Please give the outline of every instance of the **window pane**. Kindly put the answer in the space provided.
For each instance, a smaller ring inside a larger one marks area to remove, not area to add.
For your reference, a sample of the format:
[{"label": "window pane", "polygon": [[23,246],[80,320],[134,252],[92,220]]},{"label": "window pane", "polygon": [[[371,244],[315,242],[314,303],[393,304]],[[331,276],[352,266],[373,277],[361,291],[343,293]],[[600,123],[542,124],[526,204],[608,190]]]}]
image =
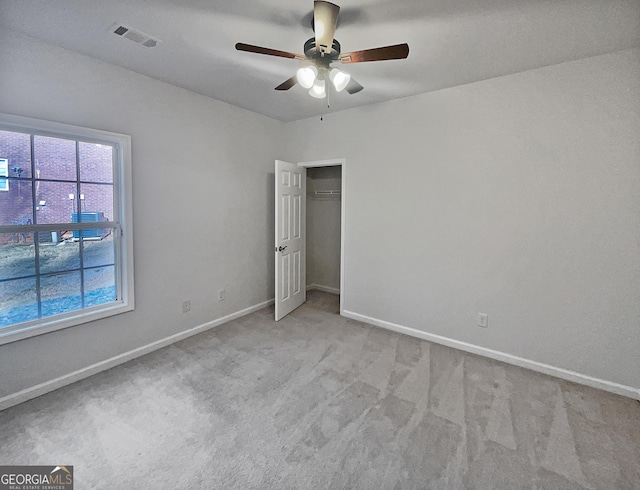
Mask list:
[{"label": "window pane", "polygon": [[113,183],[113,147],[108,145],[95,144],[91,143],[79,142],[80,179],[83,181],[96,182]]},{"label": "window pane", "polygon": [[36,181],[36,199],[39,209],[37,212],[37,223],[41,224],[58,223],[68,223],[73,222],[73,215],[76,211],[79,200],[77,194],[77,186],[73,183]]},{"label": "window pane", "polygon": [[111,265],[115,263],[115,249],[113,237],[113,229],[108,229],[109,235],[101,240],[83,240],[83,257],[84,267],[91,267],[107,265]]},{"label": "window pane", "polygon": [[115,271],[113,266],[85,270],[85,307],[89,307],[116,301],[116,290]]},{"label": "window pane", "polygon": [[70,241],[66,241],[61,243],[45,243],[41,242],[39,250],[40,273],[62,272],[80,268],[79,242]]},{"label": "window pane", "polygon": [[41,277],[41,282],[42,314],[43,317],[81,309],[82,307],[80,287],[80,272],[70,272]]},{"label": "window pane", "polygon": [[[131,240],[129,235],[124,238],[108,222],[124,222],[130,205],[129,196],[120,195],[120,190],[130,175],[130,139],[122,135],[42,121],[0,115],[0,227],[4,228],[0,234],[0,332],[7,332],[0,339],[0,344],[54,329],[61,328],[132,309],[133,290],[121,287],[121,281],[129,279],[120,255],[132,260]],[[119,292],[127,293],[124,298],[119,298]],[[14,330],[11,325],[21,325]]]},{"label": "window pane", "polygon": [[29,276],[35,274],[35,247],[31,244],[18,243],[19,237],[15,236],[17,234],[5,233],[0,235],[0,257],[3,257],[0,261],[0,280]]},{"label": "window pane", "polygon": [[0,326],[5,326],[20,323],[38,318],[37,298],[36,289],[36,281],[34,277],[29,279],[22,279],[0,282]]},{"label": "window pane", "polygon": [[9,191],[0,191],[0,225],[25,224],[33,224],[33,212],[32,183],[28,181],[19,180],[8,178]]},{"label": "window pane", "polygon": [[77,180],[76,157],[76,143],[72,140],[34,135],[34,151],[36,178],[45,179],[70,180]]},{"label": "window pane", "polygon": [[81,184],[81,194],[84,198],[82,201],[82,213],[96,213],[96,216],[86,216],[83,214],[83,221],[107,221],[112,220],[114,216],[113,209],[113,185],[109,184]]},{"label": "window pane", "polygon": [[27,178],[31,177],[31,162],[30,135],[22,133],[5,131],[0,131],[0,159],[8,159],[8,176],[13,177],[18,177]]}]

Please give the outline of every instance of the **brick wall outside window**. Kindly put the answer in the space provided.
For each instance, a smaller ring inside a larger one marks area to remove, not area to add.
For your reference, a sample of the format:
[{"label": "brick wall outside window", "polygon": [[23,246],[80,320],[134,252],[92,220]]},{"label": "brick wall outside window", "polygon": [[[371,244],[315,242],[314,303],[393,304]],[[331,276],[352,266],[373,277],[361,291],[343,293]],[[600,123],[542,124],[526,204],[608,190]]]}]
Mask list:
[{"label": "brick wall outside window", "polygon": [[[35,175],[32,176],[31,153],[31,138],[29,134],[5,131],[0,131],[0,158],[9,159],[9,191],[0,191],[0,224],[4,225],[34,223],[72,223],[72,213],[78,211],[79,207],[82,212],[94,212],[103,213],[106,220],[113,220],[112,147],[80,142],[78,149],[80,176],[80,192],[78,192],[78,181],[76,161],[76,141],[35,135],[33,152]],[[0,242],[5,242],[13,238],[9,236],[0,236]],[[39,179],[57,179],[65,182],[53,182]],[[36,208],[34,212],[33,202],[34,196]],[[74,195],[74,200],[69,198],[70,193]],[[81,193],[85,199],[79,199]],[[39,205],[42,200],[45,204]]]}]

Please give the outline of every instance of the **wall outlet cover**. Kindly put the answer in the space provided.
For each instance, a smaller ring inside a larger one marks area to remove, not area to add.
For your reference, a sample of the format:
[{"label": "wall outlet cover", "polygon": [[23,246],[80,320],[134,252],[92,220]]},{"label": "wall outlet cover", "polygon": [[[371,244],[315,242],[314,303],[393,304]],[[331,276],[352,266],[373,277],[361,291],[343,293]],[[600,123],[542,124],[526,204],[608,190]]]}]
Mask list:
[{"label": "wall outlet cover", "polygon": [[484,328],[488,328],[488,314],[480,313],[478,313],[477,322],[477,326]]},{"label": "wall outlet cover", "polygon": [[182,303],[182,312],[185,313],[189,312],[191,308],[190,301],[191,300],[187,300]]}]

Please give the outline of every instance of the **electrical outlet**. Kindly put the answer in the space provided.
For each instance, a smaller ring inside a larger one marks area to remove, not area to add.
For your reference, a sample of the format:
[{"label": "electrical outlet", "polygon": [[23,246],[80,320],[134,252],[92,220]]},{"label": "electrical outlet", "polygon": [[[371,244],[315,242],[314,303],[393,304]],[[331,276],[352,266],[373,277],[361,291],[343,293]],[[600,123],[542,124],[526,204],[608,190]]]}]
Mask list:
[{"label": "electrical outlet", "polygon": [[218,293],[218,301],[223,301],[225,298],[226,291],[224,289],[220,289]]},{"label": "electrical outlet", "polygon": [[185,313],[189,312],[191,308],[190,300],[187,300],[182,303],[182,312]]},{"label": "electrical outlet", "polygon": [[480,313],[478,313],[477,320],[477,326],[484,328],[488,328],[488,314]]}]

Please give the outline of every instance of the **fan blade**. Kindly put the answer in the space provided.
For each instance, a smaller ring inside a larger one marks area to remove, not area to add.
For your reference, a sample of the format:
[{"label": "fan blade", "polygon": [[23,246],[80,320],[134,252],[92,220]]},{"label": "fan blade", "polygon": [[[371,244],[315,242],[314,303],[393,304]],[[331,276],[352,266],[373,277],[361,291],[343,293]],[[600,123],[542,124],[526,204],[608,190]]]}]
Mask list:
[{"label": "fan blade", "polygon": [[364,50],[343,54],[339,58],[342,63],[354,63],[385,60],[403,59],[408,57],[409,51],[409,47],[407,43]]},{"label": "fan blade", "polygon": [[297,59],[304,60],[305,56],[304,55],[283,51],[242,43],[238,43],[234,46],[237,50],[272,56],[274,56],[292,59]]},{"label": "fan blade", "polygon": [[316,49],[324,53],[331,53],[340,7],[332,3],[325,1],[316,0],[314,3],[314,28],[316,43]]},{"label": "fan blade", "polygon": [[297,81],[295,74],[294,76],[284,82],[275,88],[275,90],[284,91],[284,90],[288,90],[295,85],[296,85]]},{"label": "fan blade", "polygon": [[352,78],[351,78],[348,84],[345,88],[346,91],[350,94],[354,94],[359,92],[365,88]]}]

